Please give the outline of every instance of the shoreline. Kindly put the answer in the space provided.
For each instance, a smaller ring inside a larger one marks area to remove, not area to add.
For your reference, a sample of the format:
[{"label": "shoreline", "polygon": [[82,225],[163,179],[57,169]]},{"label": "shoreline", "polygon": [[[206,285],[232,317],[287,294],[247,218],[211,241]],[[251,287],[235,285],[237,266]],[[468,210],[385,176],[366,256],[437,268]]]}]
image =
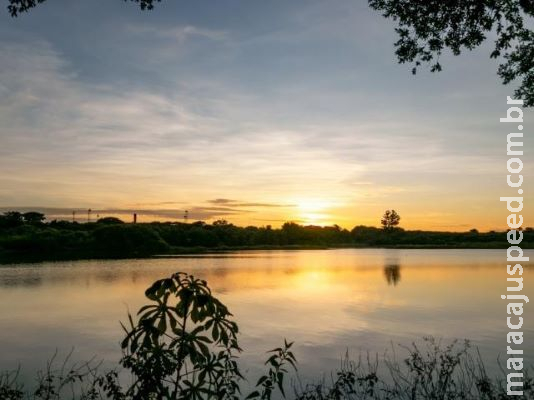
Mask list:
[{"label": "shoreline", "polygon": [[[230,247],[226,246],[214,247],[179,247],[171,249],[168,253],[158,254],[136,254],[111,256],[108,254],[97,254],[93,253],[81,254],[74,254],[66,252],[62,254],[48,254],[44,256],[13,254],[0,254],[0,265],[8,265],[30,263],[35,263],[90,260],[117,260],[140,259],[164,259],[181,258],[185,256],[227,254],[242,251],[285,251],[318,250],[359,249],[388,249],[419,250],[454,250],[458,249],[473,250],[495,250],[506,249],[506,246],[499,243],[494,245],[488,245],[488,243],[471,243],[469,244],[443,245],[402,244],[396,245],[338,245],[334,246],[318,245],[288,245],[266,246],[236,246]],[[526,246],[525,250],[534,250],[534,246]]]}]

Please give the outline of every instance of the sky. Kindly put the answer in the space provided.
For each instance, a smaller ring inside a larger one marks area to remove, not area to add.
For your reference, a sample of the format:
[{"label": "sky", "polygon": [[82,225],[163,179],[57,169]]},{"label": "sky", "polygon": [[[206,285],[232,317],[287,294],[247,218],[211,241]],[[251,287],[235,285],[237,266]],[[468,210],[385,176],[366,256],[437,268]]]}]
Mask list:
[{"label": "sky", "polygon": [[[280,225],[287,221],[320,225],[336,224],[349,229],[356,225],[379,225],[384,209],[397,209],[405,229],[459,230],[505,230],[507,211],[499,197],[517,195],[506,184],[506,134],[512,129],[498,120],[506,114],[506,96],[513,94],[514,86],[503,86],[496,74],[498,62],[489,59],[491,43],[459,57],[442,56],[443,73],[431,73],[423,68],[413,77],[410,65],[398,64],[394,54],[395,26],[362,1],[346,0],[261,1],[229,0],[162,1],[154,10],[142,12],[135,4],[118,0],[50,1],[15,19],[0,9],[0,210],[41,210],[50,218],[71,218],[73,209],[81,222],[87,218],[87,209],[93,209],[91,218],[114,215],[129,221],[135,211],[141,221],[182,219],[186,209],[190,220],[214,221],[221,218],[238,225]],[[532,110],[525,110],[524,166],[525,226],[534,226],[531,189],[534,183]]]}]

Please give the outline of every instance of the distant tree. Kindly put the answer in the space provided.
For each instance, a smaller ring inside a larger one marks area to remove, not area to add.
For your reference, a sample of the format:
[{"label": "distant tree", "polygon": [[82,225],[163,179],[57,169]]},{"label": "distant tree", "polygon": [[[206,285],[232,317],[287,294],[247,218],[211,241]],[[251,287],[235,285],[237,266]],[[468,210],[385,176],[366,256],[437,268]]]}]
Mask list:
[{"label": "distant tree", "polygon": [[21,215],[24,222],[25,223],[32,225],[38,225],[42,224],[45,220],[46,218],[44,214],[42,213],[31,211],[32,212],[27,212]]},{"label": "distant tree", "polygon": [[92,233],[92,246],[94,251],[98,254],[111,257],[121,257],[144,256],[168,252],[168,245],[161,237],[157,231],[147,226],[139,224],[114,224],[108,225],[104,224],[96,228]]},{"label": "distant tree", "polygon": [[22,213],[15,211],[10,211],[3,213],[0,217],[0,227],[9,228],[17,227],[18,226],[23,225],[24,221]]},{"label": "distant tree", "polygon": [[353,228],[350,233],[354,242],[359,245],[370,245],[374,243],[377,238],[384,235],[381,235],[382,231],[379,228],[360,225]]},{"label": "distant tree", "polygon": [[232,224],[227,223],[229,222],[223,219],[219,219],[221,220],[217,220],[212,223],[213,226],[228,226]]},{"label": "distant tree", "polygon": [[193,246],[214,247],[219,244],[219,240],[217,235],[212,231],[205,228],[205,226],[194,226],[188,230],[187,240],[187,244]]},{"label": "distant tree", "polygon": [[99,224],[122,224],[125,222],[120,219],[115,217],[104,217],[97,220],[98,225]]},{"label": "distant tree", "polygon": [[394,210],[386,210],[381,220],[381,224],[384,230],[391,230],[398,226],[401,218],[399,214]]},{"label": "distant tree", "polygon": [[303,242],[303,227],[296,223],[292,222],[285,222],[282,227],[282,231],[285,237],[286,244],[290,244],[291,245],[295,244],[299,244]]},{"label": "distant tree", "polygon": [[519,78],[521,82],[515,93],[516,97],[524,100],[527,106],[534,106],[534,33],[532,29],[531,19],[534,15],[534,0],[503,0],[497,1],[475,0],[368,0],[370,7],[381,12],[383,16],[397,22],[396,32],[399,38],[395,45],[396,49],[395,53],[400,63],[413,63],[412,74],[416,73],[418,67],[423,63],[429,64],[432,72],[441,71],[440,57],[446,48],[456,55],[460,55],[463,50],[471,50],[481,45],[489,36],[494,38],[494,48],[490,55],[491,58],[499,58],[503,61],[498,69],[498,74],[505,85]]}]

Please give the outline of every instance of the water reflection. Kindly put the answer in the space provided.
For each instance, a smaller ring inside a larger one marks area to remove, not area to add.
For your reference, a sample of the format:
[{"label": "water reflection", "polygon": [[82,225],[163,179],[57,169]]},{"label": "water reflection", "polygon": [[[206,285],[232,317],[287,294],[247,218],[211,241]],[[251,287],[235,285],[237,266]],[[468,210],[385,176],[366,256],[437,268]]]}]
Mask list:
[{"label": "water reflection", "polygon": [[[261,368],[265,351],[279,345],[284,338],[295,341],[303,372],[314,376],[337,366],[340,358],[348,348],[354,354],[366,350],[382,353],[391,343],[408,343],[422,335],[468,338],[481,345],[492,362],[503,347],[502,303],[499,296],[502,291],[502,252],[487,250],[418,250],[360,249],[352,250],[270,252],[209,257],[185,257],[173,259],[91,261],[33,264],[0,267],[0,326],[10,328],[0,330],[0,369],[35,363],[42,366],[55,350],[75,348],[81,359],[93,356],[115,359],[120,357],[119,342],[123,334],[118,321],[124,321],[127,309],[134,312],[145,303],[144,290],[154,281],[178,271],[188,272],[207,280],[214,293],[229,306],[240,326],[242,345],[245,349],[244,360],[249,369]],[[529,274],[531,269],[526,266],[524,274]],[[485,279],[480,279],[482,268]]]},{"label": "water reflection", "polygon": [[392,265],[388,265],[384,266],[384,275],[386,276],[386,280],[388,284],[389,285],[398,286],[396,285],[400,282],[401,276],[400,269],[400,265],[396,264],[390,264]]},{"label": "water reflection", "polygon": [[43,281],[41,276],[0,276],[0,287],[14,287],[18,286],[27,287],[34,287],[42,285]]},{"label": "water reflection", "polygon": [[387,282],[389,286],[396,286],[400,282],[401,276],[401,267],[400,262],[401,256],[400,256],[399,250],[394,249],[388,253],[387,257],[385,258],[384,273]]}]

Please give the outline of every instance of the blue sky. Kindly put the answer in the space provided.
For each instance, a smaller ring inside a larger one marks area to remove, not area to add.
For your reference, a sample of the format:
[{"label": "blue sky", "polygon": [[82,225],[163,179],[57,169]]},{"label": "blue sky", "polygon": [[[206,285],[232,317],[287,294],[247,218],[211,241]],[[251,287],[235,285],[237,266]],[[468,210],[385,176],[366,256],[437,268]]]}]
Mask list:
[{"label": "blue sky", "polygon": [[[506,126],[497,121],[506,111],[506,98],[514,89],[502,85],[496,75],[497,62],[489,59],[489,44],[459,57],[443,56],[444,71],[435,75],[423,69],[412,77],[410,65],[398,65],[394,55],[395,27],[361,1],[164,1],[149,12],[141,12],[136,5],[119,1],[49,1],[14,20],[5,11],[0,14],[0,207],[6,209],[30,207],[46,210],[49,215],[71,215],[69,210],[93,208],[103,215],[126,215],[136,210],[144,220],[180,218],[186,208],[194,219],[227,219],[238,224],[276,225],[288,220],[317,224],[376,225],[385,208],[397,208],[407,228],[454,229],[504,229],[506,212],[497,197],[512,194],[506,185]],[[528,200],[532,178],[530,110],[525,112],[525,191]]]}]

